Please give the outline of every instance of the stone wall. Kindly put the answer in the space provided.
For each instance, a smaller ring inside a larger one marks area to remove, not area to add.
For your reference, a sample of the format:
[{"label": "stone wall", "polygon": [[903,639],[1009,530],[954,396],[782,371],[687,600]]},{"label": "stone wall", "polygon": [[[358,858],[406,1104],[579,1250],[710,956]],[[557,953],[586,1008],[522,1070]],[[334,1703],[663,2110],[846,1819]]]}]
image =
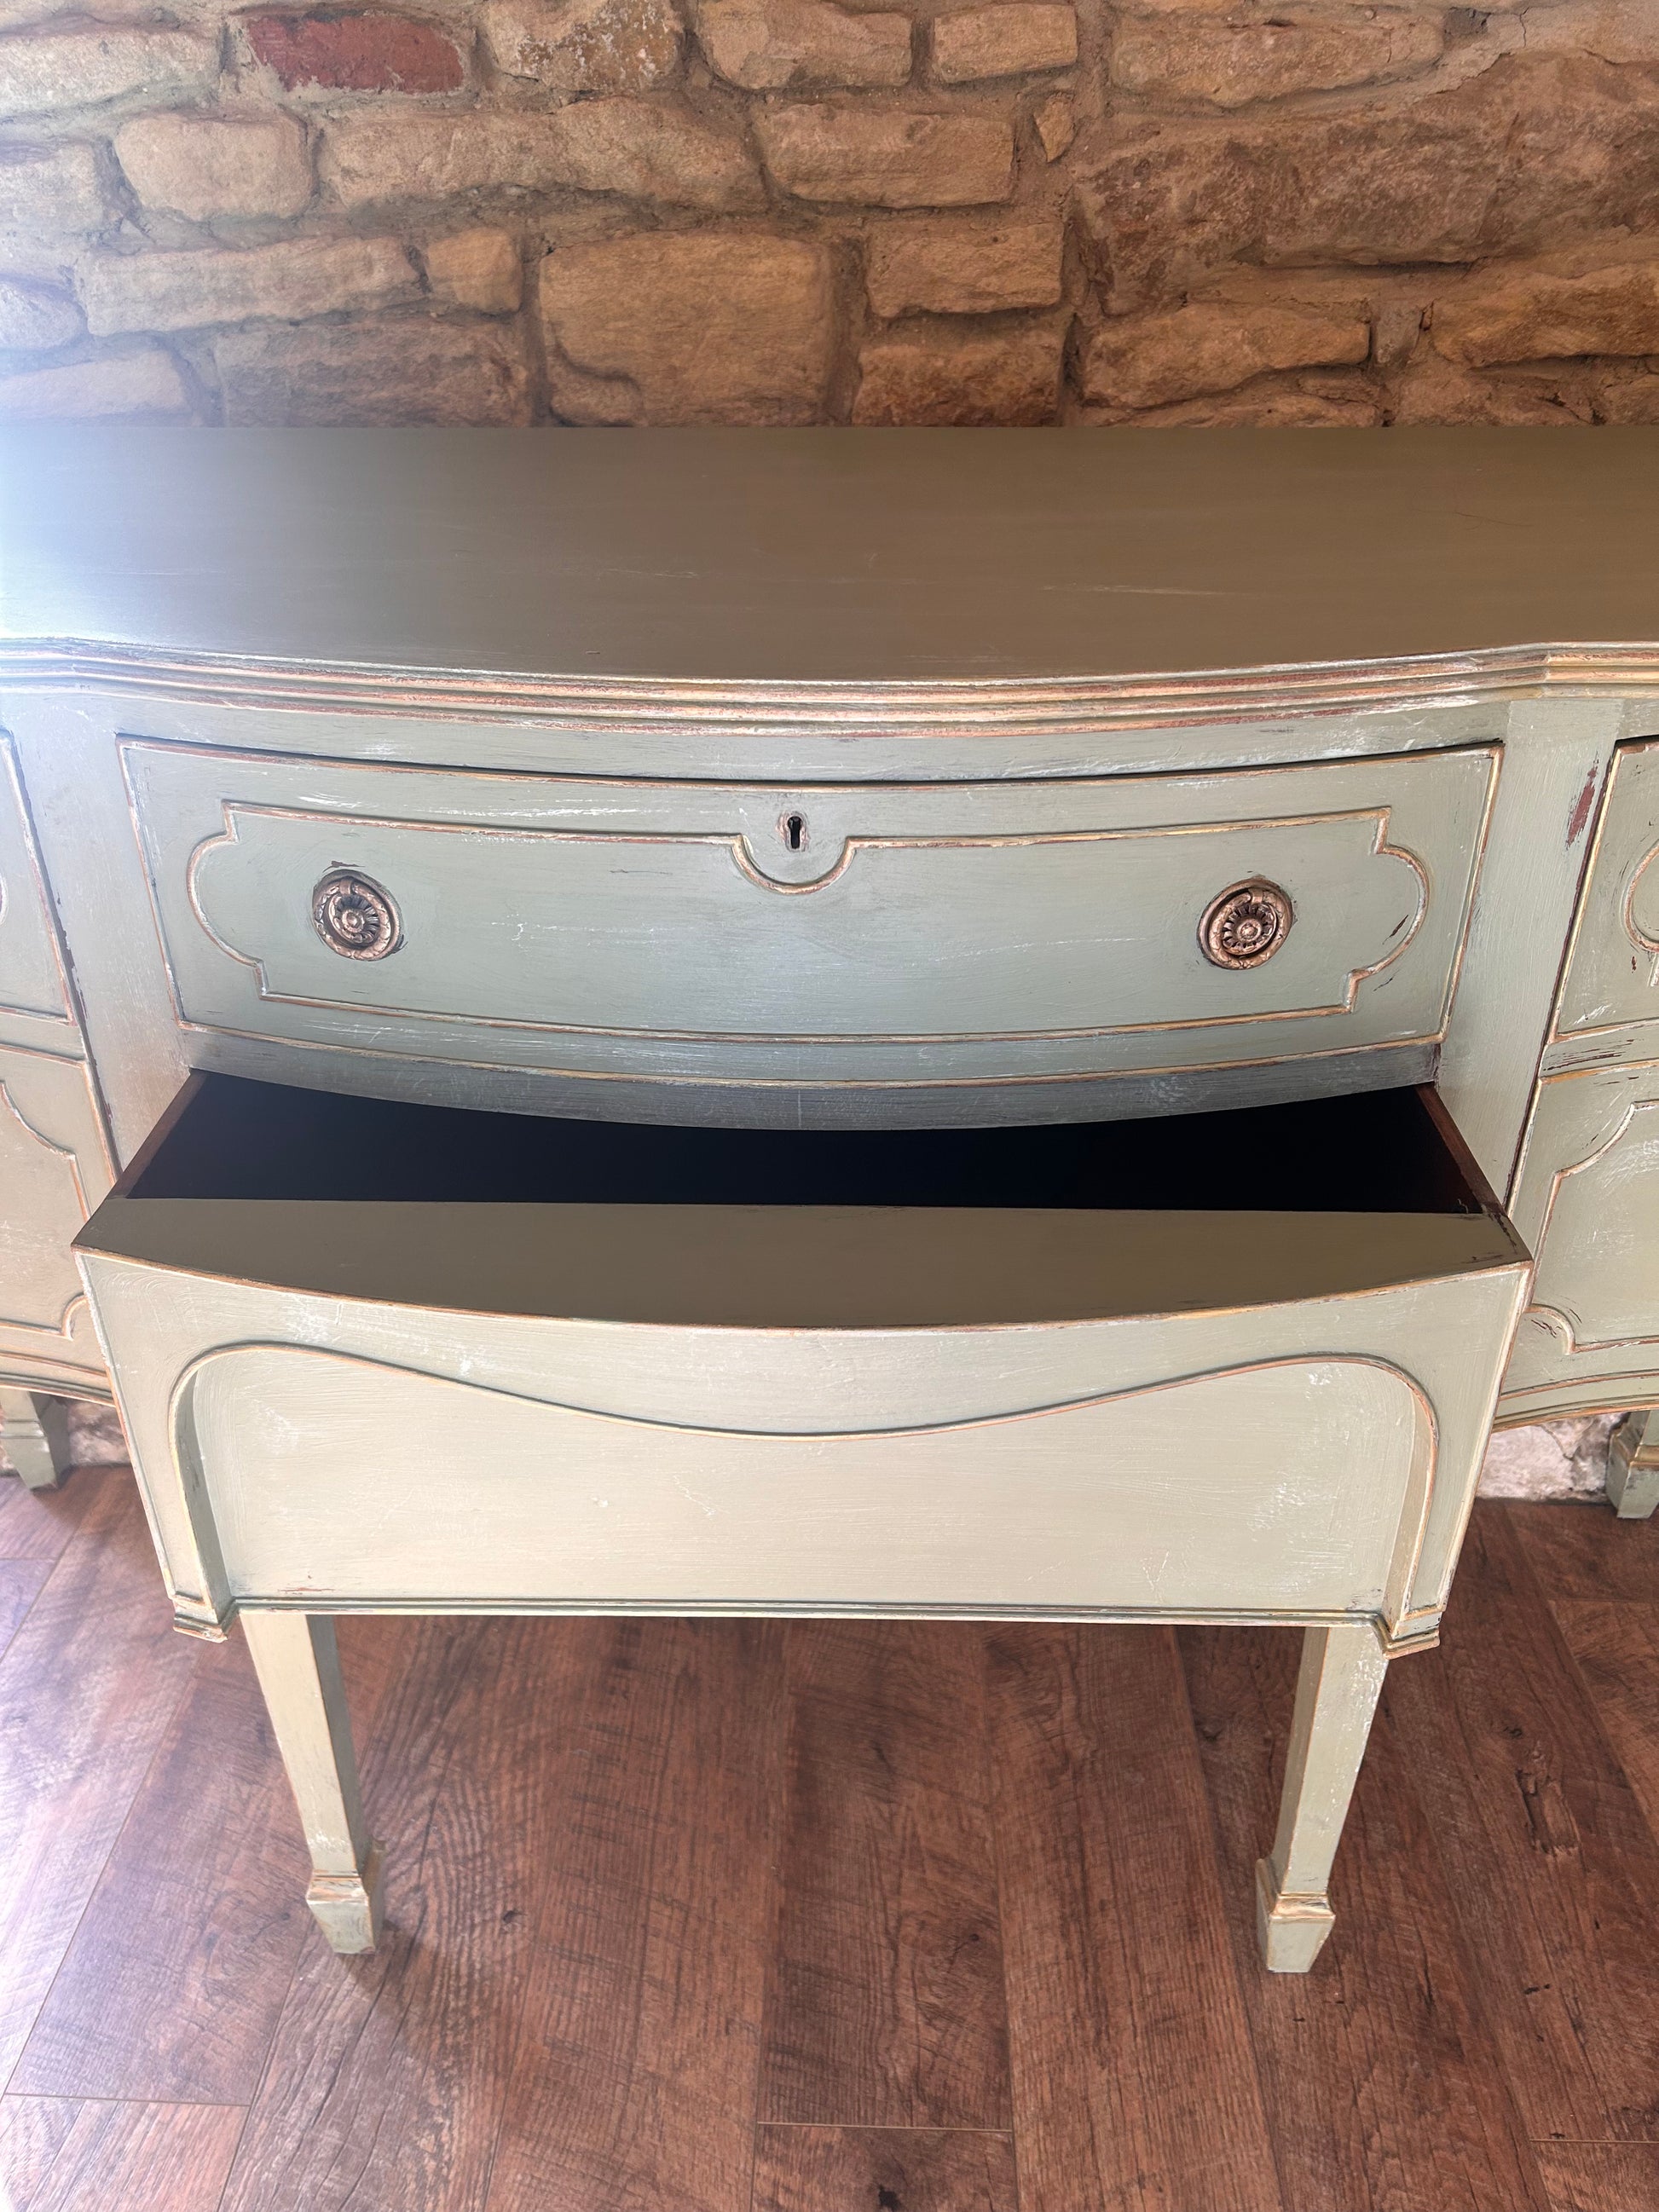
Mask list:
[{"label": "stone wall", "polygon": [[52,12],[53,0],[0,0],[0,416],[109,416],[236,422],[1322,422],[1659,421],[1659,0],[477,0],[426,10],[99,0],[100,19]]}]

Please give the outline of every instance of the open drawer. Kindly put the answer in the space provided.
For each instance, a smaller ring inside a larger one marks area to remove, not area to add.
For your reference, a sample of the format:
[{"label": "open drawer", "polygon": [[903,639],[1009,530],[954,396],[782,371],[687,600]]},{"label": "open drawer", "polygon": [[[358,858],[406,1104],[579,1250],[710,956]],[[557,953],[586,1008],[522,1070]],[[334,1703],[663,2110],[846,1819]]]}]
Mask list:
[{"label": "open drawer", "polygon": [[338,1610],[778,1612],[1375,1620],[1392,1644],[1433,1637],[1529,1262],[1429,1093],[1412,1090],[1161,1121],[921,1133],[748,1131],[567,1121],[396,1103],[197,1075],[77,1243],[181,1626],[220,1632],[240,1603]]}]

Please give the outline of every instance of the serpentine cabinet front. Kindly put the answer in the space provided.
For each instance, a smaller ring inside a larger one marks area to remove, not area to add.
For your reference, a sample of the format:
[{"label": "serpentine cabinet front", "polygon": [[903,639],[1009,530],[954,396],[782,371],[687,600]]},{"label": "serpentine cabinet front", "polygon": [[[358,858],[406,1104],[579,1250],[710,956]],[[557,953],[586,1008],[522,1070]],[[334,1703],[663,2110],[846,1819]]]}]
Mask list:
[{"label": "serpentine cabinet front", "polygon": [[[1304,1972],[1330,1930],[1330,1864],[1388,1660],[1434,1644],[1492,1421],[1659,1402],[1659,775],[1644,647],[1570,657],[1522,636],[1410,654],[1331,611],[1330,643],[1228,673],[1218,635],[1163,675],[894,647],[895,624],[843,566],[835,653],[872,654],[862,678],[771,636],[802,580],[758,517],[781,468],[805,530],[872,531],[864,443],[549,434],[574,473],[560,574],[626,596],[679,528],[662,483],[707,487],[710,457],[744,476],[703,606],[732,668],[674,673],[678,606],[622,605],[597,672],[565,674],[592,629],[509,653],[482,607],[471,652],[412,659],[398,505],[416,447],[289,438],[303,491],[368,467],[323,574],[363,581],[382,629],[349,655],[310,597],[315,637],[198,635],[270,557],[241,511],[251,483],[293,504],[295,466],[257,439],[92,447],[125,486],[124,562],[174,579],[149,635],[114,603],[95,623],[53,528],[39,525],[61,604],[11,610],[0,764],[0,1365],[9,1445],[27,1480],[52,1480],[64,1398],[117,1395],[179,1626],[212,1637],[243,1621],[304,1817],[318,1919],[342,1950],[374,1942],[381,1880],[346,1731],[331,1621],[339,1611],[792,1613],[1289,1623],[1307,1635],[1279,1832],[1259,1869],[1257,1913],[1267,1965]],[[1071,468],[996,434],[980,532],[1018,538],[996,501],[1038,469],[1052,512],[1079,501]],[[215,553],[182,583],[137,495],[165,467]],[[947,504],[965,447],[904,436],[874,471]],[[462,475],[439,541],[502,526],[488,485]],[[1638,1411],[1617,1455],[1622,1511],[1655,1502]],[[1223,464],[1279,480],[1273,437]],[[1085,565],[1121,559],[1087,532],[1060,550]]]}]

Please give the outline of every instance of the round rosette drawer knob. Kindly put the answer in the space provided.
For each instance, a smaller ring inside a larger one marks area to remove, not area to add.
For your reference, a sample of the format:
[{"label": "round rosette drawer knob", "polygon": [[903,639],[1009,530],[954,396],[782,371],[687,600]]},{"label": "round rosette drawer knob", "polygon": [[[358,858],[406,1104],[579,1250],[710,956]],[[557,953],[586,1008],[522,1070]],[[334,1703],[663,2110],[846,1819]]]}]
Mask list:
[{"label": "round rosette drawer knob", "polygon": [[320,879],[313,892],[312,915],[318,935],[330,950],[345,957],[362,960],[379,959],[394,951],[402,941],[400,920],[395,902],[382,887],[356,872],[342,869],[331,871]]},{"label": "round rosette drawer knob", "polygon": [[1216,965],[1233,970],[1259,967],[1273,956],[1286,939],[1294,917],[1291,902],[1281,887],[1259,878],[1232,887],[1221,894],[1206,908],[1199,926],[1199,942],[1206,958]]}]

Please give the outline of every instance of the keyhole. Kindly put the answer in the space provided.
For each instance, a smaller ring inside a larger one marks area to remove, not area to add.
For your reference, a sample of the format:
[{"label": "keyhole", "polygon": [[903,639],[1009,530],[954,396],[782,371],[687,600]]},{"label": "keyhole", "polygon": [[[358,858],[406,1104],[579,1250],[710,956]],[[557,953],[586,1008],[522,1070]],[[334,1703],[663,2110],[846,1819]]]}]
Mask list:
[{"label": "keyhole", "polygon": [[797,812],[792,812],[787,817],[783,826],[787,847],[793,852],[799,852],[804,845],[806,827],[804,817]]}]

